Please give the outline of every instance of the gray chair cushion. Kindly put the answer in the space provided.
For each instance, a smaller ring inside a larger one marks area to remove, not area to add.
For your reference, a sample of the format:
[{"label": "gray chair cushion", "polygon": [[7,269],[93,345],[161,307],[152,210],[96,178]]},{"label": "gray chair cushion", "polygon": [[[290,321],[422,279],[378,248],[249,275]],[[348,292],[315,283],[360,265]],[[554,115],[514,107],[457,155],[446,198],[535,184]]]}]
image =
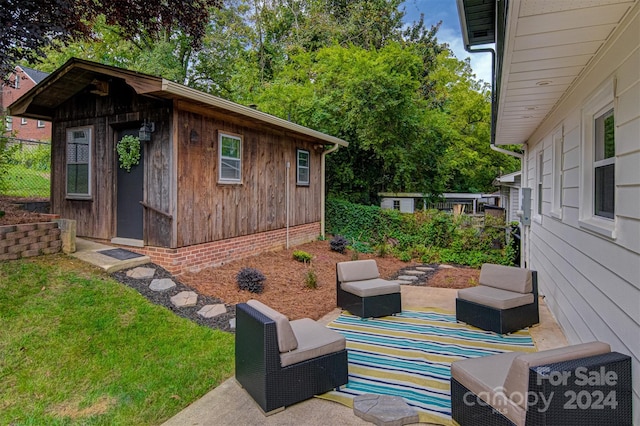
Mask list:
[{"label": "gray chair cushion", "polygon": [[[451,364],[451,376],[485,402],[499,410],[516,425],[524,425],[526,417],[526,411],[520,406],[509,399],[503,391],[503,385],[508,371],[508,367],[521,352],[509,352],[499,354],[456,361]],[[467,401],[473,401],[469,397]]]},{"label": "gray chair cushion", "polygon": [[379,272],[375,260],[371,259],[367,260],[364,260],[341,262],[337,264],[337,274],[339,282],[360,281],[379,278]]},{"label": "gray chair cushion", "polygon": [[519,404],[522,408],[526,409],[527,398],[520,397],[528,392],[529,368],[537,366],[582,358],[597,355],[608,353],[610,352],[610,346],[602,342],[591,342],[589,343],[579,344],[555,349],[532,353],[525,353],[521,354],[514,359],[509,369],[504,382],[504,387],[506,395],[515,402]]},{"label": "gray chair cushion", "polygon": [[343,350],[346,346],[346,341],[344,336],[339,333],[329,329],[318,323],[308,318],[298,319],[290,322],[290,323],[298,343],[298,348],[290,352],[280,354],[281,365],[284,367],[324,355],[329,354]]},{"label": "gray chair cushion", "polygon": [[497,309],[503,310],[534,303],[534,297],[533,293],[526,293],[526,294],[504,290],[502,289],[482,285],[474,287],[467,288],[458,291],[458,298],[466,300]]},{"label": "gray chair cushion", "polygon": [[296,339],[294,332],[287,317],[279,312],[256,300],[249,300],[247,304],[271,319],[276,323],[279,351],[282,353],[288,352],[296,349],[299,343]]},{"label": "gray chair cushion", "polygon": [[382,279],[371,279],[369,280],[345,282],[341,283],[341,289],[345,291],[361,297],[367,297],[397,293],[401,291],[399,284]]},{"label": "gray chair cushion", "polygon": [[483,264],[481,270],[479,281],[480,285],[488,286],[521,293],[531,293],[533,290],[531,270],[521,268],[492,264]]}]

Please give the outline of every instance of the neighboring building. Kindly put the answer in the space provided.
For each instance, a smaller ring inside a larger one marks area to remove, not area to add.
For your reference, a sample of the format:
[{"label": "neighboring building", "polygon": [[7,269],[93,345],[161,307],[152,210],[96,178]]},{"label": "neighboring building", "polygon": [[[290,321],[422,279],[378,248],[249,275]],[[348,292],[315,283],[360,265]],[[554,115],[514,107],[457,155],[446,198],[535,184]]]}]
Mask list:
[{"label": "neighboring building", "polygon": [[[14,73],[10,76],[7,83],[2,84],[2,91],[1,95],[2,105],[2,109],[0,113],[4,113],[8,106],[17,100],[45,78],[49,74],[22,66],[17,66]],[[20,117],[6,116],[7,125],[6,134],[13,134],[16,139],[34,141],[50,141],[51,137],[51,124],[45,120],[31,119],[24,117]]]},{"label": "neighboring building", "polygon": [[506,211],[506,220],[508,223],[513,222],[518,222],[520,218],[517,212],[520,210],[521,186],[521,171],[517,171],[512,173],[498,177],[494,180],[493,185],[499,188],[500,197],[502,206]]},{"label": "neighboring building", "polygon": [[537,270],[541,293],[571,344],[596,340],[608,342],[614,350],[632,356],[634,424],[640,425],[640,2],[636,0],[566,1],[497,1],[457,0],[467,48],[496,42],[494,118],[492,144],[520,144],[524,147],[522,185],[531,189],[531,224],[523,223],[524,259],[527,267]]},{"label": "neighboring building", "polygon": [[[77,235],[132,246],[173,273],[220,264],[275,248],[311,241],[324,232],[324,163],[328,145],[335,148],[349,145],[344,141],[253,109],[160,78],[82,60],[72,59],[9,107],[15,116],[52,121],[53,126],[52,143],[51,212],[77,221]],[[125,135],[140,135],[141,127],[152,131],[150,141],[143,143],[141,163],[127,172],[119,166],[116,145]]]},{"label": "neighboring building", "polygon": [[453,211],[456,204],[464,207],[464,213],[471,214],[476,214],[482,211],[484,205],[499,205],[500,201],[500,196],[496,194],[464,193],[445,193],[440,197],[444,200],[433,203],[427,203],[427,194],[417,193],[402,193],[382,192],[377,195],[381,197],[381,209],[394,209],[404,213],[413,213],[417,210],[432,209],[436,209],[446,211]]}]

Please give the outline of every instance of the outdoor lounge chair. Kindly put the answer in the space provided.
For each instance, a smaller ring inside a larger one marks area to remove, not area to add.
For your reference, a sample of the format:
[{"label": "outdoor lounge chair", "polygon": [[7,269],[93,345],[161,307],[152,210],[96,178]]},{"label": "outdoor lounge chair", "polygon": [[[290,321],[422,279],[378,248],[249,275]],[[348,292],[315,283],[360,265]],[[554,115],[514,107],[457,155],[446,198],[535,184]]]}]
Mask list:
[{"label": "outdoor lounge chair", "polygon": [[348,382],[348,367],[345,337],[308,318],[290,321],[284,315],[257,301],[251,300],[246,303],[236,304],[235,372],[236,379],[258,404],[265,414],[269,414],[285,407],[339,387]]},{"label": "outdoor lounge chair", "polygon": [[337,305],[355,315],[365,318],[388,316],[401,312],[401,301],[400,284],[381,279],[375,260],[371,259],[336,263],[336,279]]},{"label": "outdoor lounge chair", "polygon": [[452,417],[460,426],[495,425],[564,425],[632,425],[632,391],[631,358],[626,355],[610,351],[609,345],[601,342],[592,342],[534,353],[512,352],[454,361],[451,365],[451,399]]},{"label": "outdoor lounge chair", "polygon": [[527,269],[491,264],[483,264],[481,270],[478,286],[459,290],[456,300],[456,320],[486,330],[502,334],[510,333],[524,328],[539,323],[539,312],[537,272]]}]

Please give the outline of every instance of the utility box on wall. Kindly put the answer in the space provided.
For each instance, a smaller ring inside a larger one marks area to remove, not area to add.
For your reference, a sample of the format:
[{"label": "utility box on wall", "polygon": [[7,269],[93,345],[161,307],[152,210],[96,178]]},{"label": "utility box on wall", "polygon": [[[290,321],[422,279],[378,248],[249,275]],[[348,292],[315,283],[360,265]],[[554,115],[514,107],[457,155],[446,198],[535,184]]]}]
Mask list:
[{"label": "utility box on wall", "polygon": [[521,190],[521,210],[518,211],[518,215],[520,216],[520,220],[521,224],[527,226],[531,225],[531,188],[522,187]]}]

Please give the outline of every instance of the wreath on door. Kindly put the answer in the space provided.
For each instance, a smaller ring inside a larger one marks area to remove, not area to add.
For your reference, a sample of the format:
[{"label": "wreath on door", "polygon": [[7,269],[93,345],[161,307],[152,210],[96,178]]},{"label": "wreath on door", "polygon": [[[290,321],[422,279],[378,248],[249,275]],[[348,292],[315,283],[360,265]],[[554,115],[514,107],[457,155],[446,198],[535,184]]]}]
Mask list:
[{"label": "wreath on door", "polygon": [[124,169],[128,172],[130,172],[132,166],[138,165],[140,161],[140,142],[139,138],[131,135],[126,135],[117,143],[116,148],[119,158],[120,168]]}]

